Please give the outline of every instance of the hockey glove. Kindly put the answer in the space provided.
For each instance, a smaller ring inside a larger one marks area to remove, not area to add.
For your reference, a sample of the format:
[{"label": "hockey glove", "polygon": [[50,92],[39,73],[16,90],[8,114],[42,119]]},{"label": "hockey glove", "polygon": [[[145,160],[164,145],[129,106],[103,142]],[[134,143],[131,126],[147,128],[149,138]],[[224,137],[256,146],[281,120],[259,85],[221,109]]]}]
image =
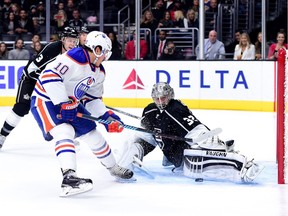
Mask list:
[{"label": "hockey glove", "polygon": [[60,116],[61,114],[61,119],[68,121],[72,121],[76,118],[77,112],[78,103],[76,98],[71,96],[70,96],[69,101],[59,104],[61,105]]},{"label": "hockey glove", "polygon": [[112,111],[110,110],[106,112],[101,117],[101,119],[106,120],[112,122],[108,124],[104,124],[105,128],[106,128],[107,132],[118,132],[116,133],[122,132],[124,128],[123,127],[122,125],[123,123],[118,115],[117,115]]}]

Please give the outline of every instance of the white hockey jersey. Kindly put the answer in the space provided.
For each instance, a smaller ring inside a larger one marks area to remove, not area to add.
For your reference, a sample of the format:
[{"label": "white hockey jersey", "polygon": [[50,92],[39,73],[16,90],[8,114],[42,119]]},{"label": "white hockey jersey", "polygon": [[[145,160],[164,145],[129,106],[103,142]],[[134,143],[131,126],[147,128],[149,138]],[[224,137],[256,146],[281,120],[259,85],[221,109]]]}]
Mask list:
[{"label": "white hockey jersey", "polygon": [[[55,105],[68,101],[70,96],[76,97],[78,101],[82,100],[91,102],[86,107],[88,111],[97,116],[102,115],[106,110],[105,106],[101,100],[95,100],[98,99],[102,99],[103,91],[103,83],[105,79],[105,71],[103,66],[96,67],[90,63],[90,59],[87,51],[80,47],[79,48],[75,48],[57,57],[53,62],[49,63],[39,77],[32,95],[44,101],[51,101]],[[95,106],[98,106],[98,111],[95,111]]]}]

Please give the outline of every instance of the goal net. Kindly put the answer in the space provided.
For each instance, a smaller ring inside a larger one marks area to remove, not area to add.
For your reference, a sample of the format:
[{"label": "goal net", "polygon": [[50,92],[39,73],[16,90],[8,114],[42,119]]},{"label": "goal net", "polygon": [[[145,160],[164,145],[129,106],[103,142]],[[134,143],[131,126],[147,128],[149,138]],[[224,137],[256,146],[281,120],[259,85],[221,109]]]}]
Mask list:
[{"label": "goal net", "polygon": [[288,184],[288,106],[288,67],[287,63],[288,59],[288,50],[282,49],[278,51],[277,75],[277,151],[278,173],[278,184]]}]

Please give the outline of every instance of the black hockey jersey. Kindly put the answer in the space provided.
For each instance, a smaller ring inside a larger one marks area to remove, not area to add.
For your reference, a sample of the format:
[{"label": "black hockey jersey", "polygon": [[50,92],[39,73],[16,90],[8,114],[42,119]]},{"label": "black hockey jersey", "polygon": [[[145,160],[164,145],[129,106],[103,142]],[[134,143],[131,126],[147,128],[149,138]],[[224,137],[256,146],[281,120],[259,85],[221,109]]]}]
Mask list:
[{"label": "black hockey jersey", "polygon": [[[178,100],[172,99],[167,107],[162,111],[153,103],[144,108],[141,122],[141,126],[149,130],[156,131],[160,133],[174,135],[181,137],[185,137],[187,133],[197,126],[197,125],[202,124],[192,113],[187,106],[185,106],[182,102]],[[183,153],[184,149],[190,148],[189,144],[182,141],[159,137],[155,137],[158,145],[162,150],[167,159],[177,167],[181,165],[183,158]]]},{"label": "black hockey jersey", "polygon": [[37,80],[37,79],[47,64],[54,60],[62,51],[62,41],[58,41],[54,42],[47,44],[35,58],[29,61],[27,65],[25,67],[23,72],[27,78],[28,77]]}]

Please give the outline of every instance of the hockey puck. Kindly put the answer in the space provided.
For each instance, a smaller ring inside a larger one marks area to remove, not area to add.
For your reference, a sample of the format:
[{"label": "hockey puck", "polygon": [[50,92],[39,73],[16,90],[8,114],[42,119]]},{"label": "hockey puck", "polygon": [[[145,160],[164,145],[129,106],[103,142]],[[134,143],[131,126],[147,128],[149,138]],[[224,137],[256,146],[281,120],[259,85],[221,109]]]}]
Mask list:
[{"label": "hockey puck", "polygon": [[196,177],[195,182],[203,182],[203,178],[197,178]]}]

